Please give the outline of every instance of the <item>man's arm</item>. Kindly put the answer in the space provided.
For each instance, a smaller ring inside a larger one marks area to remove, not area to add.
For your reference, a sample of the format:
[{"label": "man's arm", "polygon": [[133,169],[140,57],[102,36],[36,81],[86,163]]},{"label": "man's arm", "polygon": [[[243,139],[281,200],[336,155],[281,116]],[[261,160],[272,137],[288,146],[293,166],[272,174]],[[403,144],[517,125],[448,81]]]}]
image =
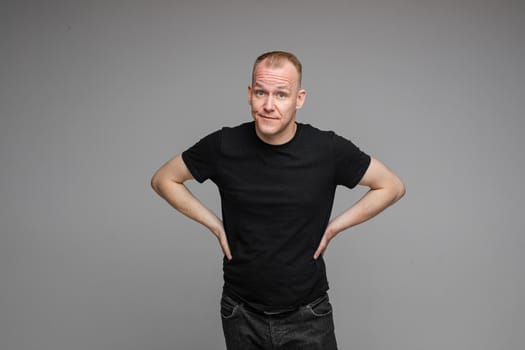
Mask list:
[{"label": "man's arm", "polygon": [[171,159],[158,169],[151,179],[151,185],[155,192],[167,201],[170,205],[183,214],[208,228],[217,238],[226,257],[231,261],[232,258],[226,235],[222,221],[212,212],[201,203],[188,189],[184,184],[185,181],[193,179],[192,175],[185,164],[180,154]]},{"label": "man's arm", "polygon": [[403,183],[396,174],[395,174],[379,161],[372,158],[370,165],[358,185],[370,187],[370,189],[363,197],[350,208],[334,219],[329,223],[314,256],[316,260],[326,249],[331,239],[336,236],[339,232],[351,227],[357,225],[370,219],[400,199],[405,193],[405,187]]}]

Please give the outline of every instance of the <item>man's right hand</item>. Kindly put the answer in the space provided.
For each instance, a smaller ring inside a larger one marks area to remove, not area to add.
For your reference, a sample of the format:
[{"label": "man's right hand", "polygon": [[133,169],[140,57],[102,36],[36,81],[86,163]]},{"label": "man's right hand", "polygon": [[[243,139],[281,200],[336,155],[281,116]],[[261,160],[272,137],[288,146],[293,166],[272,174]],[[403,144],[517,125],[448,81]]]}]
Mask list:
[{"label": "man's right hand", "polygon": [[183,183],[194,178],[185,164],[180,154],[171,159],[158,169],[151,180],[151,185],[154,190],[172,206],[183,214],[206,227],[216,236],[219,241],[221,248],[228,260],[232,260],[232,257],[222,221],[212,212],[201,203],[188,189]]},{"label": "man's right hand", "polygon": [[224,254],[228,260],[232,260],[232,257],[227,238],[227,237],[223,227],[217,235],[217,238],[219,242],[221,248]]}]

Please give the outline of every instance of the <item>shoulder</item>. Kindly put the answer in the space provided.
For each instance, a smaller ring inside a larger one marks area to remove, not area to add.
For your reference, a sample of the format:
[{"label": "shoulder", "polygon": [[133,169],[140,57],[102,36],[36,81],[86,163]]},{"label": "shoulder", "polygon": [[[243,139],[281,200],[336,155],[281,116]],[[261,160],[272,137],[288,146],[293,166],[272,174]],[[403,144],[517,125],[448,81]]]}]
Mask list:
[{"label": "shoulder", "polygon": [[304,131],[303,134],[307,144],[311,145],[316,148],[322,148],[334,155],[336,158],[341,157],[367,157],[367,155],[355,144],[348,138],[342,136],[331,130],[322,130],[308,124],[303,124],[302,127]]},{"label": "shoulder", "polygon": [[220,147],[222,151],[227,153],[232,152],[236,153],[240,150],[245,149],[251,145],[253,145],[256,137],[254,122],[248,122],[232,127],[224,127],[220,130],[221,132],[221,138]]},{"label": "shoulder", "polygon": [[309,124],[300,124],[304,130],[306,135],[310,137],[315,138],[321,139],[329,142],[337,144],[343,142],[343,143],[348,142],[353,143],[350,139],[332,130],[323,130]]},{"label": "shoulder", "polygon": [[252,134],[254,129],[254,122],[247,122],[236,126],[226,126],[221,129],[220,132],[228,136],[229,137],[237,137],[248,136]]},{"label": "shoulder", "polygon": [[331,130],[324,130],[310,124],[297,123],[303,132],[309,135],[309,136],[320,137],[325,137],[329,138],[334,136],[332,135],[335,135],[335,132]]},{"label": "shoulder", "polygon": [[336,136],[335,132],[330,130],[323,130],[309,124],[298,123],[299,128],[300,127],[302,138],[309,144],[315,147],[325,147],[329,145],[333,142],[334,136]]},{"label": "shoulder", "polygon": [[225,126],[217,130],[210,132],[200,139],[198,143],[205,143],[213,147],[219,147],[222,145],[223,139],[237,139],[249,134],[248,130],[250,129],[250,123],[246,123],[231,127],[229,126]]}]

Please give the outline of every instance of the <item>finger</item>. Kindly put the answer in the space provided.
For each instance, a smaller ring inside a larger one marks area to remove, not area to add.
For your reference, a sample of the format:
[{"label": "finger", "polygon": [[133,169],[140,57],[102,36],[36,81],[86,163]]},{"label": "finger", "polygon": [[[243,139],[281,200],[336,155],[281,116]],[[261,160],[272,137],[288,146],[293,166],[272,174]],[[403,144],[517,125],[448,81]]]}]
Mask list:
[{"label": "finger", "polygon": [[225,256],[226,256],[228,260],[232,260],[232,257],[228,242],[225,236],[222,236],[219,240],[221,248]]},{"label": "finger", "polygon": [[315,253],[313,258],[316,260],[320,257],[325,250],[326,249],[326,245],[324,241],[322,240]]},{"label": "finger", "polygon": [[232,256],[228,245],[224,246],[223,247],[223,251],[228,260],[232,260]]}]

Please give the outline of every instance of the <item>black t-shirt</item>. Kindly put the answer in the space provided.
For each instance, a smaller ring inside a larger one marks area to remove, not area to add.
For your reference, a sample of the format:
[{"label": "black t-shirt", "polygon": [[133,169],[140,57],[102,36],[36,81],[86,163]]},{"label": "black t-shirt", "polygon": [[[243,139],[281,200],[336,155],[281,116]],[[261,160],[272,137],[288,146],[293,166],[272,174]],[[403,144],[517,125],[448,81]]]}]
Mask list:
[{"label": "black t-shirt", "polygon": [[256,135],[254,121],[231,128],[226,127],[205,137],[182,154],[182,158],[195,179],[200,183],[210,178],[218,187],[221,196],[222,218],[233,258],[231,261],[223,259],[224,291],[259,309],[269,311],[301,305],[324,293],[328,288],[324,259],[313,260],[313,256],[330,218],[336,186],[341,185],[351,188],[356,186],[369,166],[370,157],[348,140],[330,131],[322,131],[309,125],[299,123],[294,138],[284,145],[271,145],[264,142]]}]

